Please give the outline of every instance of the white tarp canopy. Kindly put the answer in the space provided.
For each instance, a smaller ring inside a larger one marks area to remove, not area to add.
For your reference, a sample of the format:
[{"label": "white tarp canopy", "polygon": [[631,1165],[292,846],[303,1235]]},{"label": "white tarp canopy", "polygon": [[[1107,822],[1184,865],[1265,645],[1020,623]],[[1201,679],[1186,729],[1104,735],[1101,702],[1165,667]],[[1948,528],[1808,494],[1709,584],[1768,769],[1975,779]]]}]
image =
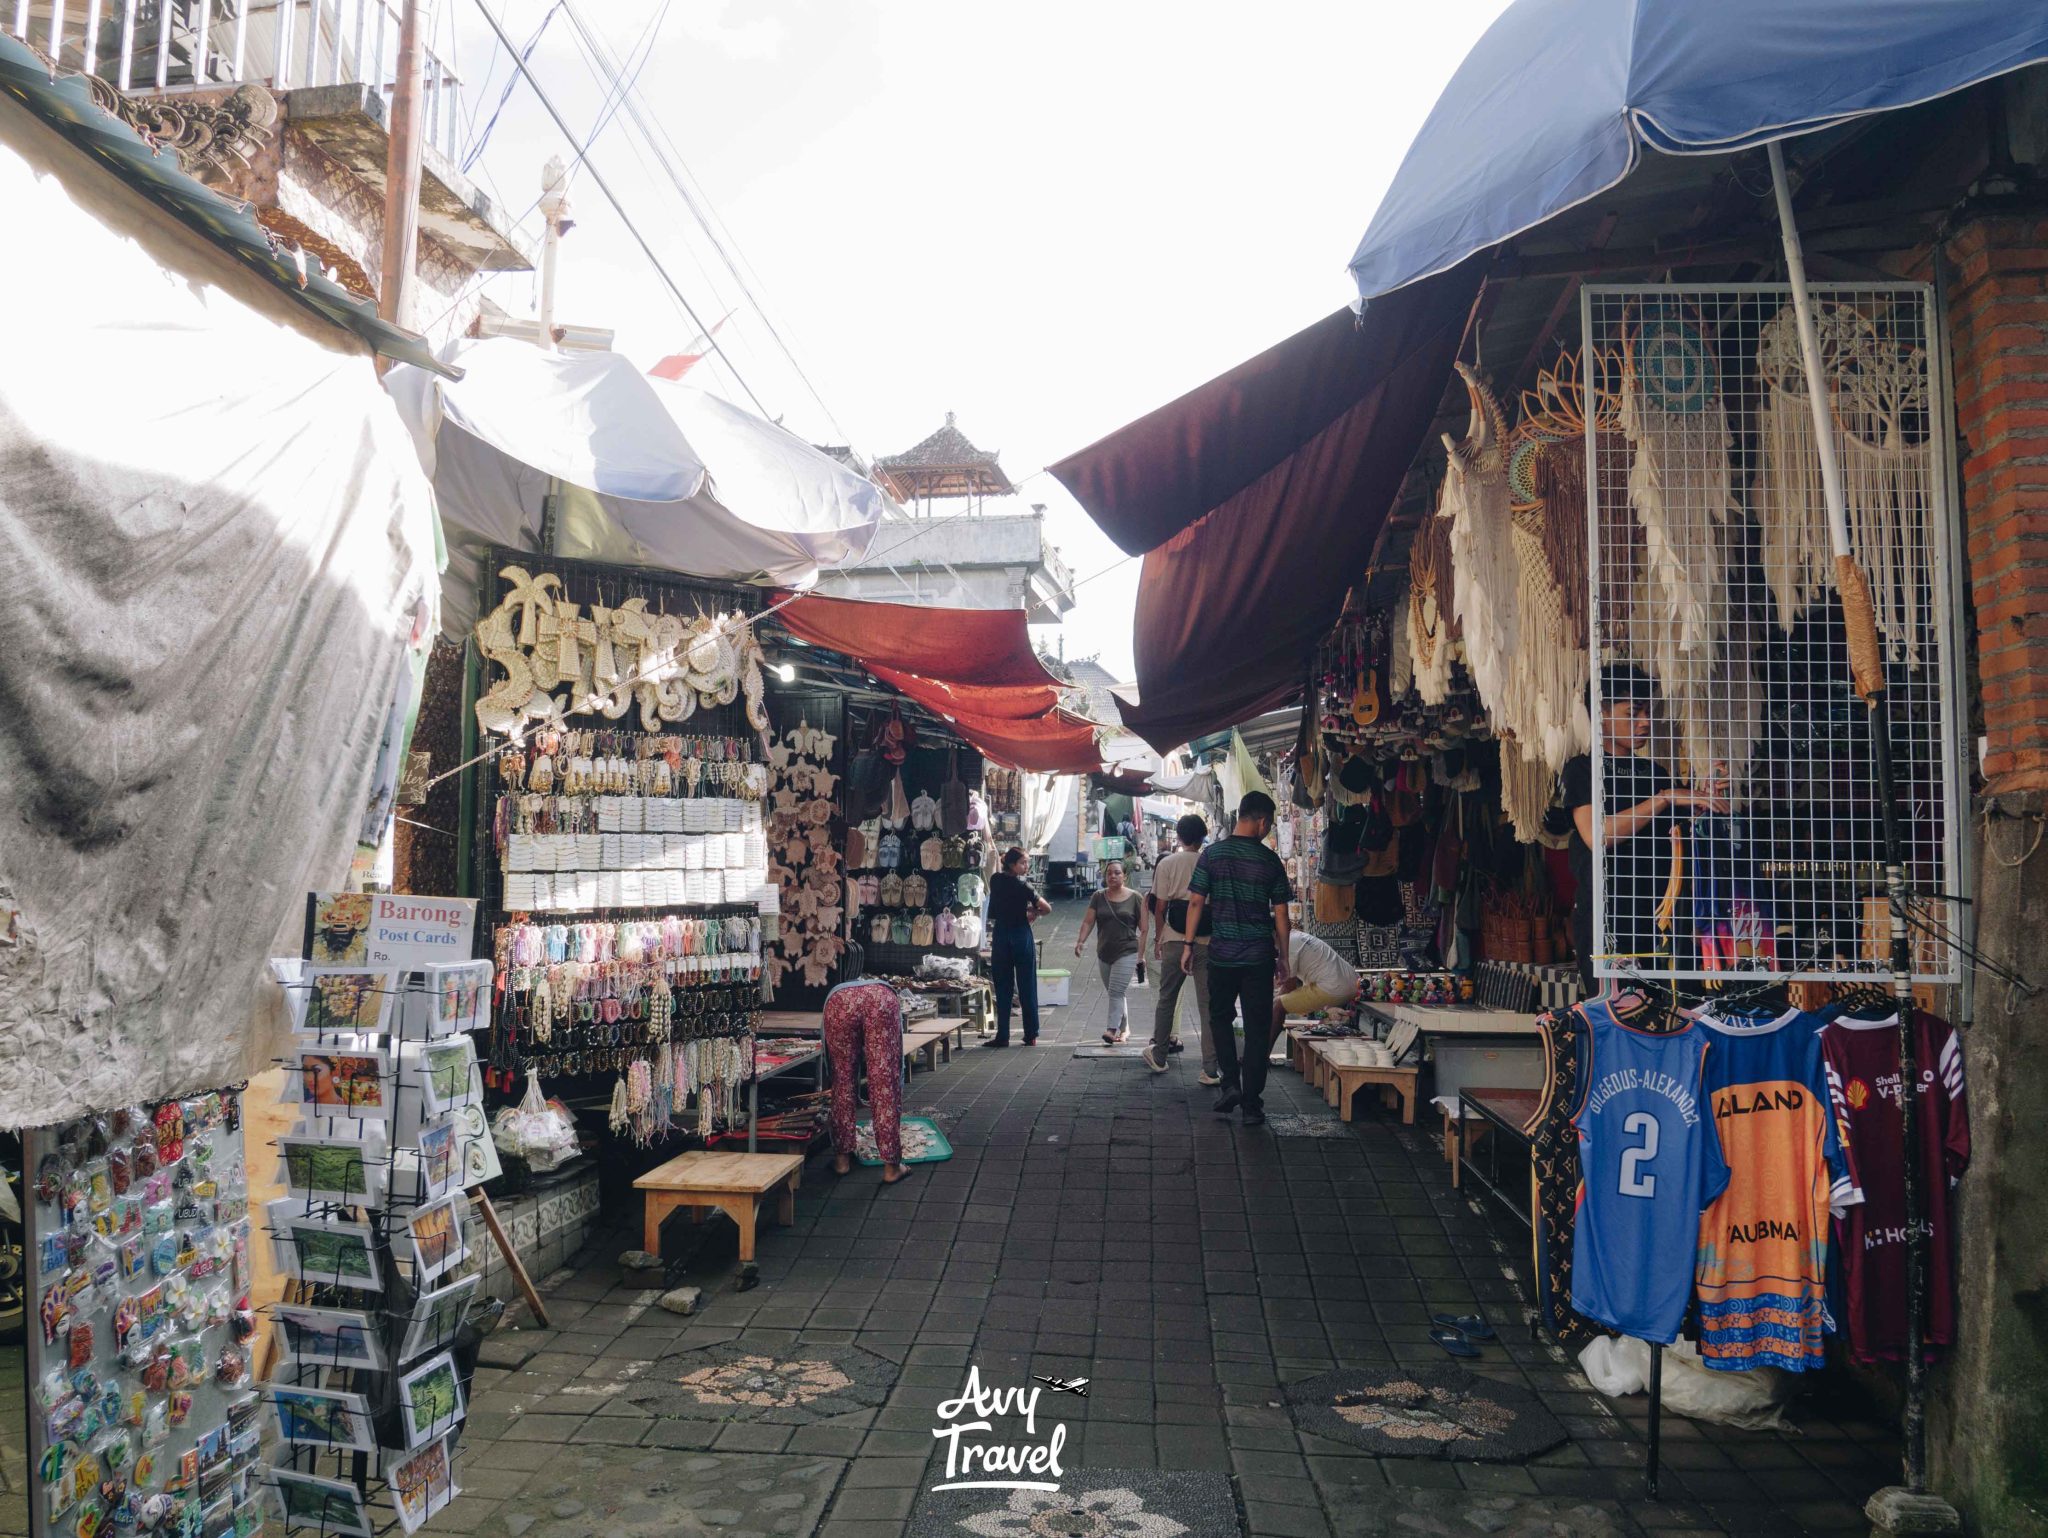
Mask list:
[{"label": "white tarp canopy", "polygon": [[343,884],[410,638],[431,633],[435,542],[430,490],[365,348],[235,262],[10,101],[0,101],[0,197],[18,234],[0,252],[10,310],[0,375],[0,760],[0,1126],[26,1126],[240,1082],[276,1056],[283,1013],[265,958],[298,951],[306,892]]},{"label": "white tarp canopy", "polygon": [[891,503],[878,486],[794,434],[701,389],[648,377],[617,353],[549,353],[512,337],[456,342],[441,355],[465,374],[455,382],[406,365],[385,376],[435,485],[452,552],[444,586],[444,622],[452,634],[465,633],[475,619],[483,545],[537,550],[550,478],[563,483],[556,550],[562,556],[669,570],[705,578],[808,587],[820,568],[862,556]]}]

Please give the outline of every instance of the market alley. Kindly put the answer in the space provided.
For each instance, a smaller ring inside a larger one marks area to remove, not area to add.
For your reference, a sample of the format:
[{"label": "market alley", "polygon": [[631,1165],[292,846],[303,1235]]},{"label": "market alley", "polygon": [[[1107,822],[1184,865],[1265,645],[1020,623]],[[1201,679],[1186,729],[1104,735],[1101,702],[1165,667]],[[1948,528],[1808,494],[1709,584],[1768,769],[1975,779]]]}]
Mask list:
[{"label": "market alley", "polygon": [[[503,1328],[484,1343],[453,1528],[539,1538],[665,1531],[873,1538],[900,1533],[1013,1531],[958,1525],[960,1494],[922,1494],[944,1479],[939,1405],[960,1395],[971,1367],[991,1389],[1086,1378],[1086,1394],[1044,1393],[1033,1438],[1013,1416],[988,1433],[1001,1444],[1042,1443],[1064,1421],[1065,1492],[1131,1491],[1041,1531],[1140,1535],[1460,1533],[1843,1533],[1862,1530],[1861,1499],[1893,1474],[1894,1436],[1806,1401],[1794,1406],[1798,1435],[1742,1432],[1665,1417],[1663,1502],[1645,1499],[1642,1401],[1603,1402],[1568,1360],[1523,1326],[1527,1268],[1510,1227],[1452,1191],[1433,1138],[1372,1111],[1347,1128],[1287,1070],[1276,1068],[1265,1130],[1210,1115],[1192,1051],[1156,1076],[1135,1058],[1075,1058],[1099,1033],[1101,990],[1089,965],[1034,1051],[971,1046],[947,1068],[914,1080],[909,1108],[939,1119],[956,1155],[885,1191],[870,1168],[836,1180],[823,1157],[811,1161],[793,1229],[764,1231],[760,1288],[740,1295],[706,1275],[702,1312],[680,1320],[616,1281],[623,1233],[597,1243],[547,1291],[556,1329]],[[1528,1390],[1564,1429],[1564,1443],[1520,1462],[1388,1457],[1296,1428],[1284,1388],[1338,1368],[1439,1370],[1448,1364],[1427,1336],[1430,1314],[1480,1310],[1500,1331],[1472,1371]],[[1070,902],[1047,921],[1047,954],[1066,957],[1080,912]],[[1133,1023],[1149,1019],[1152,993],[1141,990]]]}]

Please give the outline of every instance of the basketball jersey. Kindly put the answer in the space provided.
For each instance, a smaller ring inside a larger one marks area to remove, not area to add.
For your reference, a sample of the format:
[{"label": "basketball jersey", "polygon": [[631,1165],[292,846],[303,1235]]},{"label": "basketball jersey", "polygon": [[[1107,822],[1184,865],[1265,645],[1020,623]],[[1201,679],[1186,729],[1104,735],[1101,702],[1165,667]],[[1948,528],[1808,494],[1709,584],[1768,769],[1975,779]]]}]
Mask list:
[{"label": "basketball jersey", "polygon": [[1701,1355],[1707,1367],[1732,1372],[1767,1365],[1792,1372],[1824,1367],[1824,1337],[1836,1328],[1825,1301],[1830,1212],[1862,1201],[1832,1115],[1818,1031],[1825,1017],[1792,1010],[1774,1018],[1704,1016],[1700,1024],[1710,1035],[1703,1079],[1712,1122],[1730,1177],[1728,1187],[1700,1218],[1696,1267]]},{"label": "basketball jersey", "polygon": [[1580,1103],[1573,1120],[1579,1132],[1581,1183],[1573,1239],[1571,1303],[1581,1315],[1638,1339],[1667,1345],[1676,1338],[1692,1294],[1699,1215],[1728,1185],[1729,1174],[1701,1100],[1705,1034],[1695,1021],[1671,1032],[1649,1032],[1627,1025],[1597,998],[1578,1006],[1587,1027],[1581,1034]]},{"label": "basketball jersey", "polygon": [[[1861,1363],[1904,1360],[1907,1323],[1907,1235],[1904,1205],[1904,1138],[1901,1117],[1898,1027],[1895,1017],[1882,1020],[1837,1019],[1819,1033],[1836,1117],[1853,1156],[1865,1199],[1837,1220],[1843,1288],[1842,1305],[1851,1356]],[[1916,1127],[1920,1142],[1921,1210],[1929,1232],[1924,1342],[1931,1347],[1952,1344],[1956,1320],[1954,1189],[1970,1160],[1970,1142],[1961,1043],[1949,1024],[1920,1010],[1914,1012],[1915,1052],[1920,1081]]]}]

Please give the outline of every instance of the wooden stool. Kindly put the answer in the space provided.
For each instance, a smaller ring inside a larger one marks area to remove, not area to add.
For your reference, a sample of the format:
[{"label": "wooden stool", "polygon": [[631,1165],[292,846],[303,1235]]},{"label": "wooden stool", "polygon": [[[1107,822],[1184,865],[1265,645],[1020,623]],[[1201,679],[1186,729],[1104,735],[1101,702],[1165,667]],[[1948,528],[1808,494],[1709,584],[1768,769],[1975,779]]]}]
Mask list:
[{"label": "wooden stool", "polygon": [[787,1226],[795,1221],[795,1193],[799,1185],[804,1161],[799,1155],[700,1151],[684,1153],[636,1179],[635,1188],[645,1192],[643,1247],[649,1254],[660,1255],[660,1227],[674,1209],[693,1208],[699,1221],[705,1209],[723,1210],[739,1228],[739,1259],[745,1263],[754,1260],[757,1218],[761,1204],[772,1194],[777,1198],[777,1219]]},{"label": "wooden stool", "polygon": [[1359,1089],[1369,1086],[1381,1087],[1383,1103],[1389,1091],[1400,1099],[1403,1124],[1413,1125],[1419,1068],[1377,1068],[1338,1063],[1326,1063],[1326,1095],[1329,1103],[1339,1108],[1341,1119],[1349,1123],[1353,1118],[1353,1100]]}]

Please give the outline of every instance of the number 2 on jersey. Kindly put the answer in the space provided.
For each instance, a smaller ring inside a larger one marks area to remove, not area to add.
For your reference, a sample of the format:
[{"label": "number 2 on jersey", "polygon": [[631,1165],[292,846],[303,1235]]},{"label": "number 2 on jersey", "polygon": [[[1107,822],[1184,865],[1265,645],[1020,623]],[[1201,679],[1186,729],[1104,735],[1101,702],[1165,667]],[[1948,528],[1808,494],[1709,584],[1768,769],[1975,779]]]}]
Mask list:
[{"label": "number 2 on jersey", "polygon": [[1643,1140],[1640,1146],[1627,1148],[1622,1152],[1619,1169],[1619,1192],[1624,1195],[1646,1198],[1655,1197],[1656,1175],[1643,1173],[1642,1166],[1654,1160],[1658,1151],[1659,1123],[1651,1113],[1639,1111],[1628,1115],[1621,1125],[1625,1136],[1641,1135]]}]

